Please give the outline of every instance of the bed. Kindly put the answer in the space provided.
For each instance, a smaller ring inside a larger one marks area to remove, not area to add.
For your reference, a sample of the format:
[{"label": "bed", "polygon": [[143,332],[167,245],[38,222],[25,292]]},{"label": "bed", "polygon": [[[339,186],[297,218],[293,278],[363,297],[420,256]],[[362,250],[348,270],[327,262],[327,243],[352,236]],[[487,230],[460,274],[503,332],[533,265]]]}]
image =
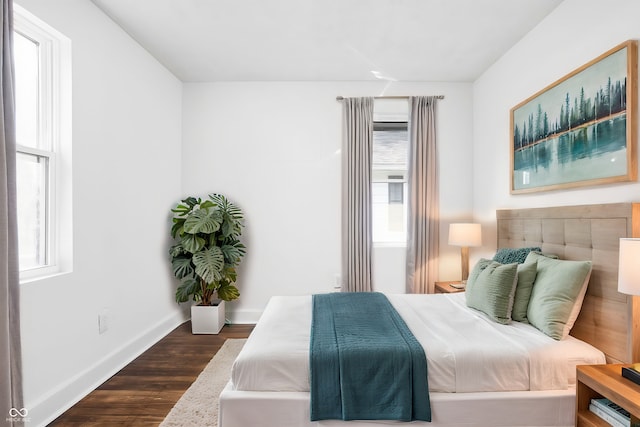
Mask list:
[{"label": "bed", "polygon": [[[574,426],[575,388],[575,364],[630,362],[639,355],[638,344],[631,339],[638,326],[632,319],[636,301],[617,292],[618,238],[636,235],[639,230],[639,204],[616,204],[509,210],[497,211],[497,247],[502,248],[539,247],[544,253],[555,254],[563,260],[590,261],[592,266],[589,283],[580,313],[567,337],[560,340],[551,339],[530,325],[514,321],[504,325],[487,318],[486,314],[466,308],[465,294],[407,295],[389,295],[389,300],[398,311],[421,344],[430,342],[425,348],[429,362],[429,381],[432,422],[413,421],[411,425],[436,427],[459,426]],[[273,297],[235,363],[231,380],[220,396],[219,426],[224,427],[269,426],[288,427],[321,426],[328,427],[349,425],[354,427],[405,424],[393,421],[344,421],[334,420],[310,421],[309,366],[309,336],[311,297]],[[518,349],[513,356],[501,359],[499,370],[486,369],[495,360],[488,355],[469,352],[470,342],[490,340],[492,351],[504,353],[506,347]],[[426,311],[446,321],[424,328]],[[483,330],[482,336],[474,332],[477,327]]]}]

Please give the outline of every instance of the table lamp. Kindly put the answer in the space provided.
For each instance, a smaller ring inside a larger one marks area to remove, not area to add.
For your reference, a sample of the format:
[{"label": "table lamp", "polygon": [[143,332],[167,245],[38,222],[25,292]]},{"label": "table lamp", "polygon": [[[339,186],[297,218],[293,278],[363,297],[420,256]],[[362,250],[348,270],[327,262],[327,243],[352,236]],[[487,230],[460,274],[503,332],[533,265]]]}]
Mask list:
[{"label": "table lamp", "polygon": [[482,242],[481,235],[481,225],[473,223],[455,223],[449,225],[449,236],[448,245],[461,246],[461,262],[462,282],[466,283],[469,273],[469,247],[476,247],[481,246]]},{"label": "table lamp", "polygon": [[[620,238],[619,255],[618,286],[618,292],[634,296],[640,294],[640,238]],[[632,367],[622,367],[622,376],[629,379],[635,383],[640,384],[640,372],[639,370],[640,364],[636,364]],[[634,337],[634,339],[640,339],[640,337]]]}]

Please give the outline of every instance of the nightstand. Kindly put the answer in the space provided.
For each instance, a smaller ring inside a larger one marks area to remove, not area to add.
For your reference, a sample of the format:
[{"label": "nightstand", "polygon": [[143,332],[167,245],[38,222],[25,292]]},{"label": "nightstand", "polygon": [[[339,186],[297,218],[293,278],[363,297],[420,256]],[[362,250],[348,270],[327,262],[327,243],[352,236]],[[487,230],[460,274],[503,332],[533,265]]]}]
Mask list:
[{"label": "nightstand", "polygon": [[587,365],[577,366],[576,391],[576,427],[610,427],[610,425],[589,410],[589,405],[592,398],[606,398],[628,411],[631,415],[631,424],[638,423],[640,416],[640,386],[621,376],[621,367],[626,365],[614,364],[605,365]]},{"label": "nightstand", "polygon": [[451,284],[459,284],[462,282],[460,281],[441,281],[439,282],[435,282],[435,293],[451,293],[464,292],[465,290],[464,288],[460,289],[452,287]]}]

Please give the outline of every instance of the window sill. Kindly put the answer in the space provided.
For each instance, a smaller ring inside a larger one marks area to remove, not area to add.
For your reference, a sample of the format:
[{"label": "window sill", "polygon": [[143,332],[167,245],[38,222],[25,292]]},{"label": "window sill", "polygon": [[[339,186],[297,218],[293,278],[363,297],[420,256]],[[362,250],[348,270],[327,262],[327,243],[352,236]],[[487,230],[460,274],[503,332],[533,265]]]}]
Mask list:
[{"label": "window sill", "polygon": [[42,271],[35,275],[32,271],[24,278],[22,272],[19,281],[20,285],[25,285],[31,283],[53,278],[71,273],[71,271],[66,270],[62,271],[58,270],[51,271]]},{"label": "window sill", "polygon": [[373,248],[406,248],[406,243],[404,242],[373,242]]}]

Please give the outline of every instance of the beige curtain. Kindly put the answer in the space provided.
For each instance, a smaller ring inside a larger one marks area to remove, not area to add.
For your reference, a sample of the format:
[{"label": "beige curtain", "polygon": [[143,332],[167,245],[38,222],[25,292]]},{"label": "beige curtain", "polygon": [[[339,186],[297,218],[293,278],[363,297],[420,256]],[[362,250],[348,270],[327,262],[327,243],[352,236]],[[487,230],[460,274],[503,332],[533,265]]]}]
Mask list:
[{"label": "beige curtain", "polygon": [[0,18],[2,22],[2,48],[0,72],[0,93],[2,113],[0,115],[0,305],[0,420],[6,420],[7,425],[15,426],[23,425],[22,419],[26,416],[23,406],[21,368],[19,309],[19,275],[17,241],[16,186],[16,150],[14,76],[13,53],[13,8],[11,0],[2,0],[2,9]]},{"label": "beige curtain", "polygon": [[408,180],[408,208],[406,292],[411,293],[432,293],[438,276],[439,236],[439,211],[438,170],[436,136],[436,109],[437,97],[410,97]]},{"label": "beige curtain", "polygon": [[372,291],[371,270],[372,236],[371,213],[371,168],[373,129],[373,109],[374,101],[372,97],[366,98],[343,98],[343,145],[342,202],[343,206],[342,227],[342,275],[343,283],[342,290],[346,292]]}]

